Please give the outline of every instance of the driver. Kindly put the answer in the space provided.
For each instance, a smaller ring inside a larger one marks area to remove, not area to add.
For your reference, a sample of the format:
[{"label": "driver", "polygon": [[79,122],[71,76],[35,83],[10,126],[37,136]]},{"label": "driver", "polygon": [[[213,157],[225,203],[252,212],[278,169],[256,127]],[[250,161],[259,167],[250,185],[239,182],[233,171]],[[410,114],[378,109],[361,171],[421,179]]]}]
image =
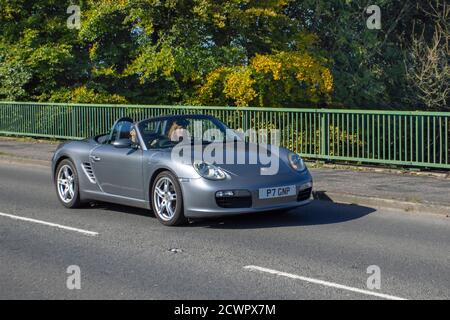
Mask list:
[{"label": "driver", "polygon": [[131,140],[133,144],[137,144],[137,136],[136,129],[133,127],[130,131],[130,140]]}]

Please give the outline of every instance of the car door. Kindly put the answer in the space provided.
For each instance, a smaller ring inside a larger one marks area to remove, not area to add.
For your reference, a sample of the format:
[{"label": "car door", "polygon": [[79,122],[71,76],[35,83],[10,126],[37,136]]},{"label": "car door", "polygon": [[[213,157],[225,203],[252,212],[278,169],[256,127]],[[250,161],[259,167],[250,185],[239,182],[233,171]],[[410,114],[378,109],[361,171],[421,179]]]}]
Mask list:
[{"label": "car door", "polygon": [[130,129],[133,125],[129,118],[115,123],[111,136],[108,142],[99,146],[91,151],[90,158],[93,165],[94,172],[99,185],[103,192],[117,196],[140,200],[144,200],[143,183],[143,153],[142,149],[138,147],[122,148],[117,148],[112,144],[115,140],[124,138],[129,136]]}]

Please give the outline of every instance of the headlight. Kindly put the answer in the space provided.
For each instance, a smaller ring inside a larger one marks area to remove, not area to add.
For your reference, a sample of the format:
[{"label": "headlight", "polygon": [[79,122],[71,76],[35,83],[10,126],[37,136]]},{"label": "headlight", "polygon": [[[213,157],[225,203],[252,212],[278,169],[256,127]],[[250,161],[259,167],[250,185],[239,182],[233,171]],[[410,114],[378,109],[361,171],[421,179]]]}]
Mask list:
[{"label": "headlight", "polygon": [[206,162],[199,161],[194,163],[193,165],[195,169],[199,174],[199,175],[207,179],[214,180],[222,180],[226,178],[226,175],[224,171],[216,166],[211,164],[206,163]]},{"label": "headlight", "polygon": [[291,152],[288,155],[288,157],[289,163],[292,168],[297,171],[302,171],[306,169],[306,165],[305,165],[303,160],[298,154]]}]

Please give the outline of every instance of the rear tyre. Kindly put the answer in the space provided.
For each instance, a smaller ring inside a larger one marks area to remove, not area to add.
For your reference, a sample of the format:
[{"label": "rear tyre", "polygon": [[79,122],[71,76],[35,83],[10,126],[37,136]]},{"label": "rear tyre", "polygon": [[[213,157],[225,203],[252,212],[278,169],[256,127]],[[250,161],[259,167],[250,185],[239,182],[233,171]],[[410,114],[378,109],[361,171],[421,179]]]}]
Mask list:
[{"label": "rear tyre", "polygon": [[65,207],[70,208],[76,208],[81,206],[82,204],[79,193],[79,182],[78,175],[75,166],[70,160],[66,159],[61,161],[57,167],[54,181],[56,188],[57,195],[59,200]]},{"label": "rear tyre", "polygon": [[157,176],[153,184],[151,192],[151,198],[153,211],[160,222],[165,225],[170,226],[185,224],[188,221],[184,215],[183,200],[181,189],[177,177],[168,171],[164,171]]}]

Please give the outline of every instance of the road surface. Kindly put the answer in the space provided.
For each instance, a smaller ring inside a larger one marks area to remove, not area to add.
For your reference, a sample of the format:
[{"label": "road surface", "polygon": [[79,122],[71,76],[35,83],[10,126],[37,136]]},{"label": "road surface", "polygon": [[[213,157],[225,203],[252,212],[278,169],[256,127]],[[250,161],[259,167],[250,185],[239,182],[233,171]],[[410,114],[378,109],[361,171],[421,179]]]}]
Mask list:
[{"label": "road surface", "polygon": [[[316,202],[285,215],[270,213],[196,221],[184,227],[164,227],[150,212],[129,207],[102,204],[77,210],[64,209],[57,200],[48,168],[0,162],[0,299],[397,299],[450,299],[450,219],[439,216],[380,211],[367,207],[326,202]],[[67,268],[74,265],[80,268],[81,289],[68,290],[67,285]],[[380,271],[380,289],[367,288],[368,266],[378,266]]]}]

